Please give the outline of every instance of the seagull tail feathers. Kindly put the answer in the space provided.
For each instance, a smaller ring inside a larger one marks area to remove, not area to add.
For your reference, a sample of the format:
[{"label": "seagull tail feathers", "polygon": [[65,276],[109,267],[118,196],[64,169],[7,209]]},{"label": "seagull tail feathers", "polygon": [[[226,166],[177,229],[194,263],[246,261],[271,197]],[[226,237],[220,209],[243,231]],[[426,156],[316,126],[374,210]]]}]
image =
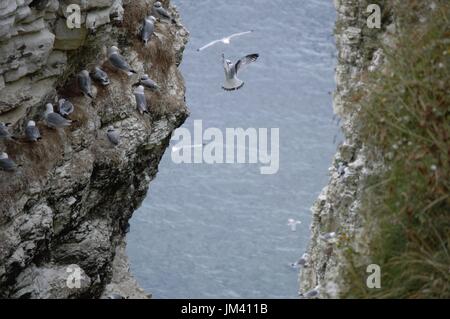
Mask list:
[{"label": "seagull tail feathers", "polygon": [[236,86],[222,86],[222,89],[226,91],[236,91],[240,89],[244,86],[245,83],[243,82],[241,83]]}]

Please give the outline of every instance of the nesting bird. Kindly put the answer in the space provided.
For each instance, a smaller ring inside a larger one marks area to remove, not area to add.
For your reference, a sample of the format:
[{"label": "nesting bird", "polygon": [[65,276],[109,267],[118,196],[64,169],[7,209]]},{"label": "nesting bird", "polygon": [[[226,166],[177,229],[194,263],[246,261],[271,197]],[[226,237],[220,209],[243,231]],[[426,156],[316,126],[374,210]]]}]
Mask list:
[{"label": "nesting bird", "polygon": [[316,287],[310,290],[303,294],[300,294],[301,297],[306,298],[315,298],[319,297],[320,293],[320,285],[317,285]]},{"label": "nesting bird", "polygon": [[309,261],[310,257],[308,253],[304,253],[300,259],[296,262],[298,266],[302,266],[305,267]]},{"label": "nesting bird", "polygon": [[100,83],[101,85],[106,86],[110,84],[110,81],[107,73],[100,68],[101,67],[96,66],[94,70],[91,74],[91,77],[96,81]]},{"label": "nesting bird", "polygon": [[117,47],[113,46],[112,47],[108,49],[108,59],[112,66],[127,73],[129,76],[134,73],[138,73],[136,71],[132,69],[123,56],[120,55],[119,50]]},{"label": "nesting bird", "polygon": [[170,20],[174,23],[176,23],[176,22],[162,5],[161,2],[157,1],[158,2],[155,2],[152,9],[152,13],[154,16],[163,20]]},{"label": "nesting bird", "polygon": [[337,236],[336,232],[331,232],[320,235],[320,239],[327,242],[328,243],[332,243],[336,241],[337,237]]},{"label": "nesting bird", "polygon": [[92,92],[92,82],[88,71],[86,70],[82,70],[78,75],[78,81],[79,87],[81,91],[84,95],[89,97],[92,99],[94,98]]},{"label": "nesting bird", "polygon": [[71,125],[72,121],[66,119],[62,116],[59,114],[54,112],[53,105],[49,102],[46,106],[46,110],[44,114],[44,118],[47,126],[54,129],[63,128],[67,127]]},{"label": "nesting bird", "polygon": [[7,153],[3,152],[0,155],[0,169],[6,171],[10,172],[14,172],[17,168],[17,164],[12,160],[9,157]]},{"label": "nesting bird", "polygon": [[140,79],[140,84],[143,86],[152,90],[158,90],[159,88],[159,87],[156,82],[149,78],[150,77],[146,74],[144,74]]},{"label": "nesting bird", "polygon": [[222,56],[225,73],[225,82],[222,88],[227,91],[232,91],[240,89],[244,85],[243,81],[237,78],[238,72],[243,70],[247,66],[258,59],[259,54],[251,54],[244,57],[239,60],[234,64],[229,60],[225,59],[224,53]]},{"label": "nesting bird", "polygon": [[109,126],[107,132],[107,136],[109,141],[115,146],[119,144],[120,142],[120,135],[115,129],[113,126]]},{"label": "nesting bird", "polygon": [[41,135],[39,130],[34,121],[30,120],[27,124],[25,131],[26,140],[30,142],[36,142],[41,139]]},{"label": "nesting bird", "polygon": [[69,101],[65,99],[60,99],[59,102],[59,115],[60,113],[63,117],[67,117],[74,112],[74,105]]},{"label": "nesting bird", "polygon": [[141,85],[134,90],[134,92],[135,98],[138,111],[142,114],[147,113],[149,113],[148,108],[148,107],[144,91],[144,87]]},{"label": "nesting bird", "polygon": [[0,139],[5,139],[9,140],[13,139],[13,137],[9,131],[8,128],[11,124],[9,123],[6,124],[2,122],[0,122]]},{"label": "nesting bird", "polygon": [[304,253],[301,258],[297,261],[289,265],[293,268],[306,267],[310,257],[309,254],[305,253]]},{"label": "nesting bird", "polygon": [[145,18],[143,24],[141,32],[141,38],[145,45],[147,45],[148,41],[150,41],[152,36],[154,32],[155,27],[154,23],[156,22],[156,18],[154,16],[150,16]]}]

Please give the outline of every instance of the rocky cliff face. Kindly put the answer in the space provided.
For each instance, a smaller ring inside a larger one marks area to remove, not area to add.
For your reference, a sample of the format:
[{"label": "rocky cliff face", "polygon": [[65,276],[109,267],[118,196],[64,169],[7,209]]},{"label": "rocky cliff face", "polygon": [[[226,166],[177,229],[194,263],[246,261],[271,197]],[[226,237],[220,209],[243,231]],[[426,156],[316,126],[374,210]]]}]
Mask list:
[{"label": "rocky cliff face", "polygon": [[[350,249],[360,256],[359,262],[367,265],[371,264],[367,248],[368,227],[364,222],[360,210],[361,198],[367,178],[383,169],[383,165],[372,158],[368,160],[366,151],[358,136],[357,126],[361,124],[357,112],[364,106],[360,105],[357,92],[363,88],[364,75],[379,68],[383,62],[383,52],[381,48],[372,47],[374,37],[388,40],[394,29],[388,18],[384,18],[384,28],[369,30],[366,24],[368,15],[366,10],[371,1],[336,0],[335,5],[337,10],[336,39],[338,54],[338,63],[335,74],[337,87],[334,97],[334,111],[341,119],[344,141],[339,147],[329,171],[331,178],[312,208],[311,240],[308,251],[310,258],[309,265],[300,271],[300,294],[319,285],[321,297],[337,298],[346,286],[343,272],[348,267],[346,252]],[[331,232],[336,232],[336,240],[328,241],[321,239],[321,235]]]},{"label": "rocky cliff face", "polygon": [[[124,241],[129,218],[145,197],[149,184],[157,172],[159,162],[169,142],[172,131],[183,123],[188,114],[184,99],[184,84],[178,68],[188,36],[186,29],[179,23],[158,21],[156,28],[157,36],[146,47],[139,41],[138,30],[142,20],[153,4],[154,0],[92,0],[87,2],[78,0],[4,0],[0,5],[0,122],[12,123],[12,133],[19,139],[0,141],[0,150],[6,152],[21,167],[14,173],[0,171],[0,297],[13,298],[97,298],[115,292],[127,297],[146,297],[129,274],[124,248]],[[54,102],[57,97],[69,98],[75,106],[72,126],[63,130],[50,130],[41,122],[45,103]],[[83,97],[76,88],[76,74],[83,69],[91,69],[99,63],[110,76],[111,84],[105,88],[95,84],[93,100]],[[132,87],[145,72],[161,86],[159,91],[145,93],[150,107],[150,115],[141,115],[137,112]],[[116,44],[138,74],[129,77],[114,70],[104,61],[106,48]],[[82,5],[82,28],[69,30],[66,25],[66,7],[73,3]],[[26,143],[22,138],[26,122],[32,119],[36,121],[44,139],[34,144]],[[71,289],[66,283],[71,271],[70,264],[81,268],[81,287]],[[119,146],[113,148],[106,138],[106,128],[112,124],[120,133],[122,141]],[[169,1],[161,1],[177,20],[179,15]]]}]

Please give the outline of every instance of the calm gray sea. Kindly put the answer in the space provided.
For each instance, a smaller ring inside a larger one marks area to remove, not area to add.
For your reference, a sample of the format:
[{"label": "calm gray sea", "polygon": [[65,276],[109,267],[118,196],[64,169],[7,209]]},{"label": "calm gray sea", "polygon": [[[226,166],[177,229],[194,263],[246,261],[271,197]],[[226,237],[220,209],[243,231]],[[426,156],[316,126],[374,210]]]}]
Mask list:
[{"label": "calm gray sea", "polygon": [[[334,139],[339,130],[333,119],[331,92],[334,88],[335,50],[333,32],[335,13],[332,0],[173,0],[180,11],[183,23],[192,34],[181,67],[187,85],[187,102],[192,114],[183,127],[192,129],[194,120],[203,120],[203,128],[280,128],[280,170],[276,175],[260,175],[259,165],[240,164],[236,165],[174,164],[171,159],[171,151],[167,150],[159,169],[158,177],[151,183],[148,197],[132,219],[127,249],[133,274],[141,285],[156,298],[295,298],[298,290],[297,271],[287,266],[300,257],[307,245],[311,215],[310,208],[328,179],[328,171],[336,146]],[[233,60],[250,53],[260,53],[260,59],[244,71],[240,77],[247,83],[240,91],[230,93],[222,90],[223,74],[221,59],[222,51]],[[254,29],[255,33],[232,40],[231,47],[221,44],[199,53],[196,49],[212,40],[234,33]],[[293,233],[286,224],[289,217],[303,221]]]}]

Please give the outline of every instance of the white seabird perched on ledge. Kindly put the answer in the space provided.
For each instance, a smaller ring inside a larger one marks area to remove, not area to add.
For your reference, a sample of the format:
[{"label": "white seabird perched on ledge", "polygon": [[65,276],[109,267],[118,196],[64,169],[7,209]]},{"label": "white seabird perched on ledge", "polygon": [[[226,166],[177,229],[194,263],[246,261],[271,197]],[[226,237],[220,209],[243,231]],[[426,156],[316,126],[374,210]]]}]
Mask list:
[{"label": "white seabird perched on ledge", "polygon": [[142,114],[147,113],[149,113],[148,108],[147,102],[144,91],[144,87],[141,85],[134,90],[134,94],[138,111]]},{"label": "white seabird perched on ledge", "polygon": [[330,232],[319,236],[321,240],[326,241],[328,243],[334,243],[336,241],[337,237],[337,236],[336,232]]},{"label": "white seabird perched on ledge", "polygon": [[95,80],[97,81],[104,86],[106,86],[110,84],[110,81],[107,73],[104,71],[98,66],[96,66],[94,70],[95,71],[91,73],[91,77]]},{"label": "white seabird perched on ledge", "polygon": [[303,294],[300,294],[300,296],[302,299],[309,298],[316,298],[320,296],[320,285],[317,285],[316,287],[308,291]]},{"label": "white seabird perched on ledge", "polygon": [[37,126],[36,125],[35,121],[30,120],[27,124],[26,128],[25,129],[25,134],[27,141],[31,142],[35,142],[41,139],[41,135],[39,130]]},{"label": "white seabird perched on ledge", "polygon": [[7,153],[3,152],[0,155],[0,169],[9,172],[13,172],[17,169],[17,165],[14,161],[10,159]]},{"label": "white seabird perched on ledge", "polygon": [[115,146],[119,144],[120,142],[120,136],[119,132],[117,132],[113,126],[109,126],[107,132],[107,136],[109,141]]},{"label": "white seabird perched on ledge", "polygon": [[244,85],[243,81],[237,78],[238,72],[243,70],[247,66],[258,59],[259,54],[250,54],[240,59],[234,64],[229,60],[225,59],[225,55],[222,54],[224,70],[225,70],[225,82],[222,88],[227,91],[232,91],[240,89]]},{"label": "white seabird perched on ledge", "polygon": [[62,116],[66,117],[73,113],[74,111],[74,106],[71,102],[63,98],[59,100],[59,112]]},{"label": "white seabird perched on ledge", "polygon": [[50,128],[54,128],[54,129],[67,127],[71,125],[72,121],[66,119],[62,116],[59,114],[54,112],[53,105],[49,102],[46,106],[46,110],[44,114],[44,118],[47,126]]},{"label": "white seabird perched on ledge", "polygon": [[9,131],[8,128],[11,124],[9,123],[6,124],[2,122],[0,122],[0,139],[4,139],[11,140],[13,139],[13,137]]},{"label": "white seabird perched on ledge", "polygon": [[144,20],[141,32],[141,39],[144,43],[146,46],[149,40],[150,41],[155,29],[154,23],[156,22],[156,18],[153,16],[149,16],[144,19]]},{"label": "white seabird perched on ledge", "polygon": [[151,79],[147,74],[144,74],[140,79],[140,84],[147,88],[151,89],[152,90],[158,90],[159,88],[159,87],[156,82]]},{"label": "white seabird perched on ledge", "polygon": [[248,34],[249,34],[255,31],[253,30],[249,30],[251,31],[247,31],[233,34],[227,37],[222,38],[217,40],[212,41],[209,43],[200,48],[197,49],[198,52],[202,51],[207,48],[221,42],[221,43],[226,44],[230,44],[232,38],[237,37]]},{"label": "white seabird perched on ledge", "polygon": [[92,92],[92,82],[88,71],[86,70],[82,70],[78,75],[78,82],[80,91],[86,96],[87,96],[92,99],[94,98]]},{"label": "white seabird perched on ledge", "polygon": [[130,77],[133,73],[136,74],[137,72],[131,68],[129,64],[126,61],[124,57],[120,55],[119,50],[116,46],[111,46],[113,47],[109,48],[107,53],[108,59],[112,66],[127,73]]},{"label": "white seabird perched on ledge", "polygon": [[172,23],[176,23],[176,22],[162,5],[160,1],[156,1],[158,2],[155,2],[152,9],[152,13],[154,16],[163,20],[171,20]]}]

